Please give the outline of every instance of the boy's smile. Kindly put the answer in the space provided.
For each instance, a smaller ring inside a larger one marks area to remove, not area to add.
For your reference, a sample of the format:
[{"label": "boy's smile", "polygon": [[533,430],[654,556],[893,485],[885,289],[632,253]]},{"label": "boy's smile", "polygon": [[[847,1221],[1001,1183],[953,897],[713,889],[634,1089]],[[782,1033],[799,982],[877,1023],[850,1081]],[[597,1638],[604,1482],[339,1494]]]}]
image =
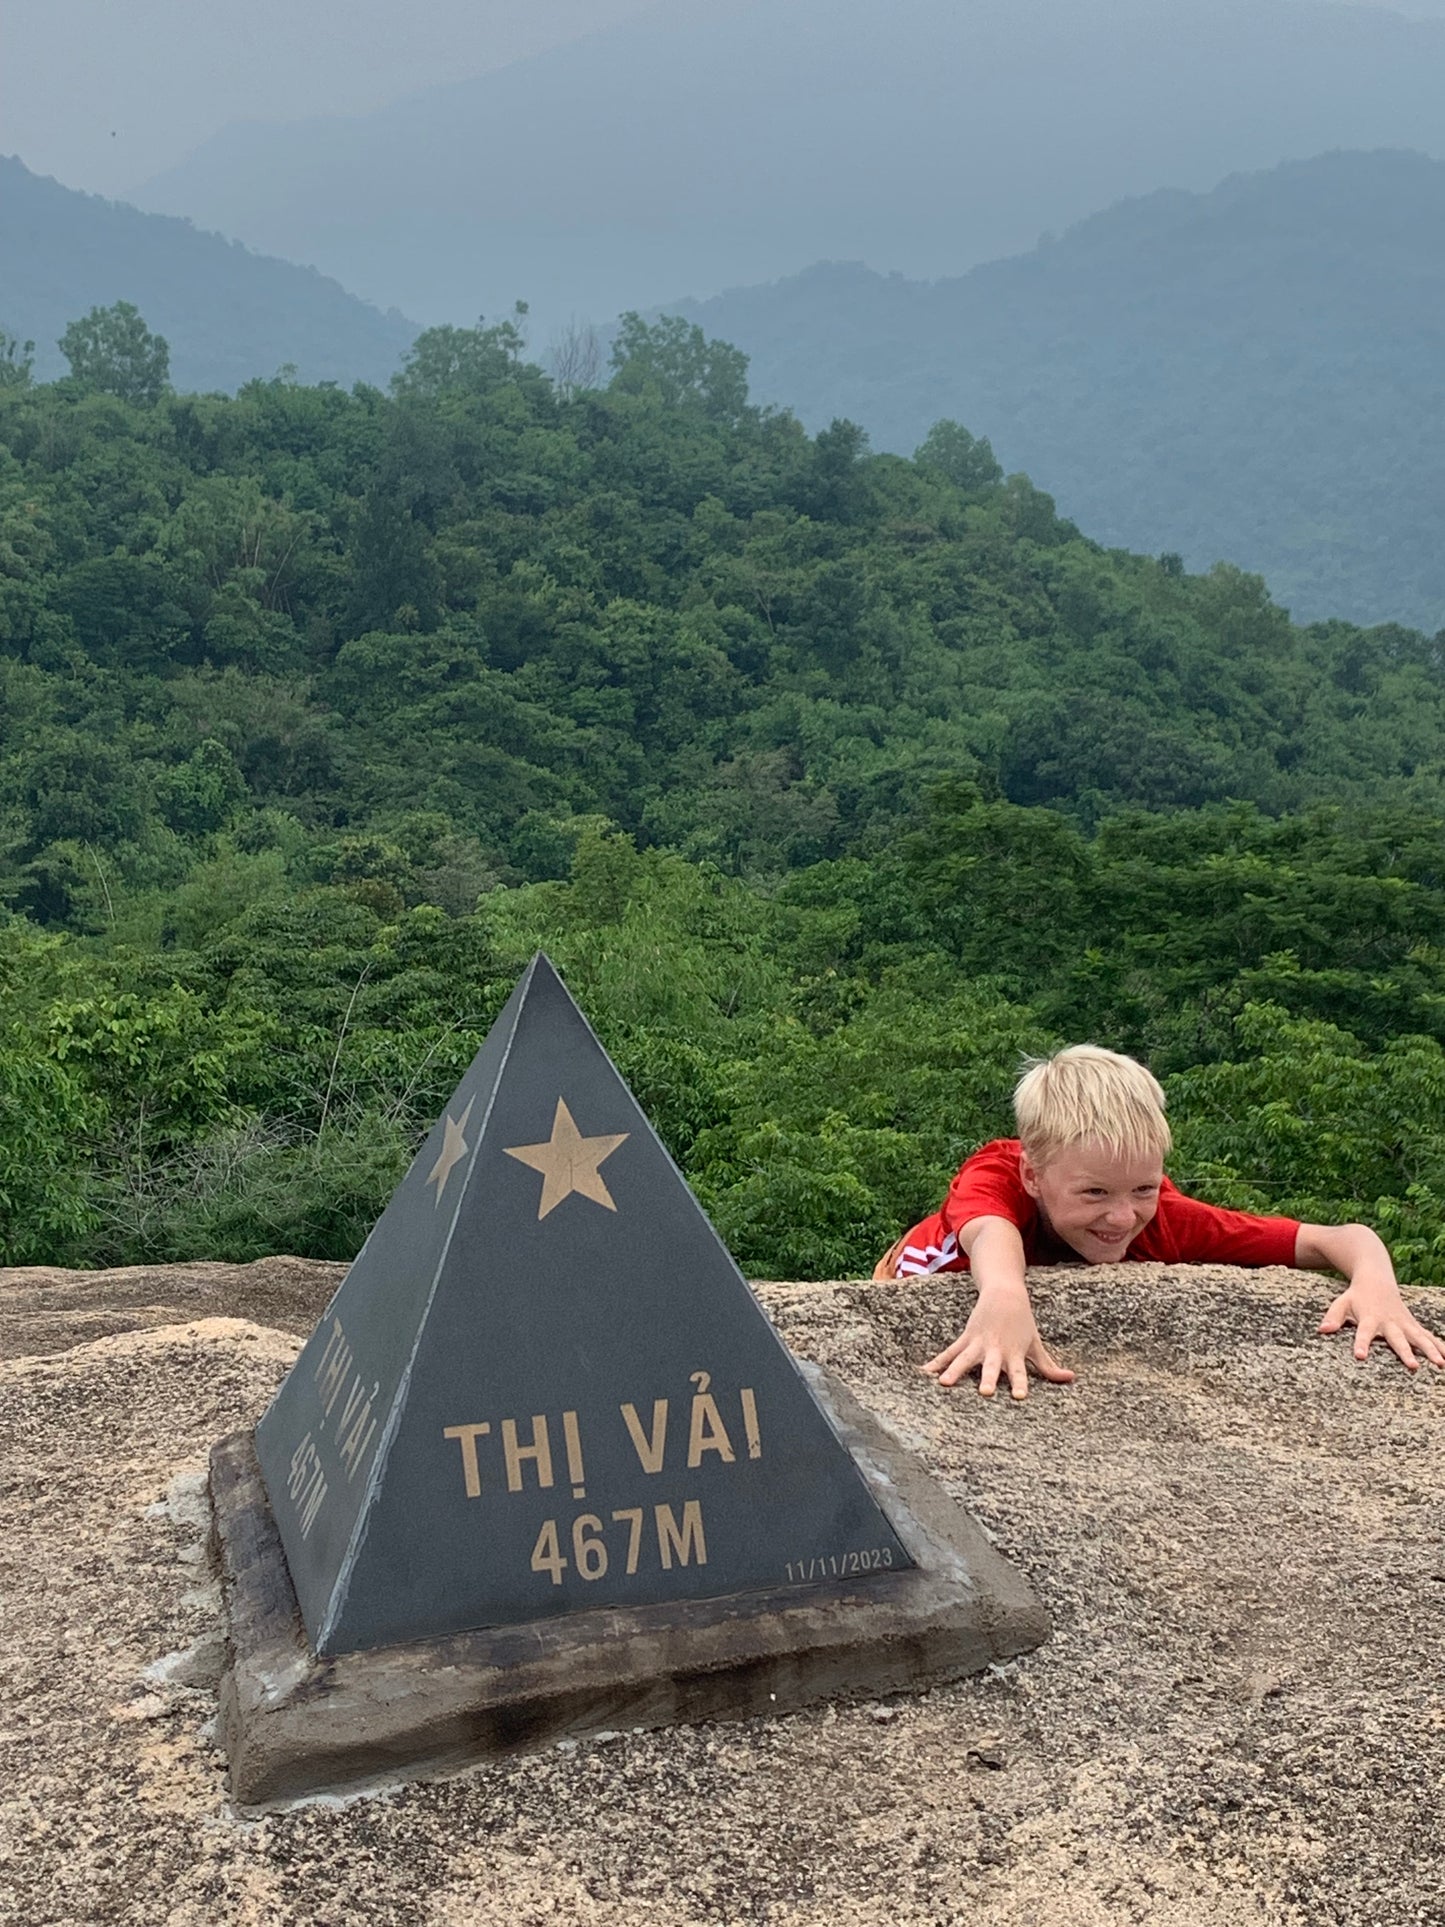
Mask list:
[{"label": "boy's smile", "polygon": [[1089,1263],[1107,1263],[1123,1259],[1131,1242],[1157,1213],[1163,1161],[1157,1153],[1124,1153],[1094,1141],[1059,1150],[1040,1170],[1025,1151],[1020,1152],[1020,1179],[1057,1235]]}]

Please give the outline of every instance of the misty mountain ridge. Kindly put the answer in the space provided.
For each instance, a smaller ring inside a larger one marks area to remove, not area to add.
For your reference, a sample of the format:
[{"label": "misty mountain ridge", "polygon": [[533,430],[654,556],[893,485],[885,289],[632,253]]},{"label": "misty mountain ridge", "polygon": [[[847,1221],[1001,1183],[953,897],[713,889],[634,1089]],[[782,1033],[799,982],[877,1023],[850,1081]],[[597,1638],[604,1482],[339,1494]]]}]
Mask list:
[{"label": "misty mountain ridge", "polygon": [[36,377],[50,380],[67,372],[57,344],[66,326],[95,307],[130,300],[171,348],[171,377],[178,389],[231,390],[256,376],[268,377],[290,363],[301,381],[388,382],[418,331],[399,312],[381,313],[314,269],[262,255],[180,218],[150,213],[70,189],[30,172],[18,158],[0,158],[0,328],[21,340],[34,340]]},{"label": "misty mountain ridge", "polygon": [[870,0],[773,0],[768,4],[663,8],[512,66],[406,98],[372,114],[265,126],[233,126],[136,192],[142,205],[190,217],[290,259],[309,261],[371,298],[430,320],[467,321],[529,299],[541,334],[574,313],[596,318],[790,273],[800,260],[844,257],[929,278],[1032,246],[1039,235],[1162,182],[1203,190],[1226,174],[1336,147],[1408,146],[1445,156],[1445,21],[1413,21],[1380,8],[1285,0],[1107,0],[1087,11],[1059,0],[899,1],[885,14]]},{"label": "misty mountain ridge", "polygon": [[[1195,569],[1224,558],[1260,571],[1297,616],[1406,621],[1430,632],[1445,625],[1445,569],[1435,552],[1445,473],[1434,427],[1445,399],[1445,164],[1408,151],[1338,152],[1256,174],[1233,174],[1207,195],[1168,188],[1120,203],[1019,254],[929,283],[835,262],[705,302],[667,304],[750,354],[754,398],[792,409],[813,429],[842,414],[862,423],[880,448],[909,452],[942,416],[990,437],[1007,468],[1027,471],[1095,540],[1125,548],[1178,553]],[[416,332],[399,314],[381,315],[315,272],[263,257],[181,222],[76,193],[0,162],[0,328],[37,341],[40,378],[64,372],[55,340],[87,308],[129,298],[172,346],[172,376],[178,388],[225,389],[293,363],[303,380],[388,381]],[[545,358],[546,334],[532,330],[532,353]]]},{"label": "misty mountain ridge", "polygon": [[1199,570],[1222,558],[1261,572],[1299,619],[1401,620],[1431,632],[1445,625],[1445,558],[1438,540],[1445,487],[1445,164],[1415,153],[1336,153],[1225,181],[1208,195],[1165,191],[1116,205],[1022,255],[926,285],[842,263],[675,309],[750,354],[753,398],[791,407],[814,429],[841,415],[865,426],[880,449],[910,452],[941,416],[990,439],[1006,468],[1026,471],[1094,539],[1119,548],[1177,553]]}]

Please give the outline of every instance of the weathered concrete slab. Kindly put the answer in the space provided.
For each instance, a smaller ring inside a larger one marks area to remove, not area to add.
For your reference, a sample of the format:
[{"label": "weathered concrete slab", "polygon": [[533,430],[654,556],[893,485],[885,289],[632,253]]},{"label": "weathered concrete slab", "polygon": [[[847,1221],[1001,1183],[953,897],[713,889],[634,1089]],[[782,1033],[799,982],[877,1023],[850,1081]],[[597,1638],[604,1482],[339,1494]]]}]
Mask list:
[{"label": "weathered concrete slab", "polygon": [[828,1697],[894,1694],[936,1686],[1035,1647],[1047,1636],[1048,1620],[1030,1591],[971,1518],[837,1380],[813,1367],[807,1376],[914,1566],[908,1569],[809,1573],[805,1583],[725,1597],[598,1610],[475,1631],[380,1650],[319,1658],[312,1655],[249,1432],[234,1433],[213,1449],[210,1476],[214,1534],[227,1611],[228,1667],[220,1692],[221,1727],[234,1799],[249,1807],[377,1780],[435,1774],[477,1759],[534,1750],[568,1737],[785,1712]]},{"label": "weathered concrete slab", "polygon": [[243,1263],[204,1261],[85,1271],[43,1266],[0,1268],[0,1359],[51,1355],[109,1336],[203,1319],[241,1318],[283,1331],[309,1334],[346,1275],[348,1264],[280,1256]]},{"label": "weathered concrete slab", "polygon": [[[757,1286],[793,1351],[834,1369],[980,1518],[1047,1608],[1055,1633],[1031,1654],[894,1703],[826,1701],[785,1718],[672,1727],[561,1746],[360,1800],[299,1802],[258,1821],[233,1811],[215,1731],[221,1601],[204,1559],[206,1458],[216,1438],[257,1421],[335,1284],[325,1265],[286,1267],[307,1306],[284,1311],[269,1267],[236,1267],[222,1316],[195,1322],[195,1267],[155,1268],[137,1299],[135,1273],[48,1274],[45,1305],[24,1311],[36,1274],[0,1271],[0,1315],[13,1308],[14,1354],[0,1368],[0,1920],[22,1927],[742,1927],[1392,1927],[1440,1920],[1445,1858],[1437,1790],[1445,1783],[1445,1374],[1407,1375],[1393,1358],[1355,1364],[1347,1340],[1313,1335],[1334,1283],[1321,1275],[1130,1265],[1033,1274],[1039,1325],[1080,1377],[1070,1388],[1035,1387],[1026,1403],[941,1391],[916,1365],[955,1335],[971,1301],[966,1280]],[[95,1339],[87,1318],[57,1351],[54,1305],[101,1309],[111,1296],[165,1312],[167,1324]],[[1416,1315],[1437,1322],[1441,1293],[1406,1291]]]}]

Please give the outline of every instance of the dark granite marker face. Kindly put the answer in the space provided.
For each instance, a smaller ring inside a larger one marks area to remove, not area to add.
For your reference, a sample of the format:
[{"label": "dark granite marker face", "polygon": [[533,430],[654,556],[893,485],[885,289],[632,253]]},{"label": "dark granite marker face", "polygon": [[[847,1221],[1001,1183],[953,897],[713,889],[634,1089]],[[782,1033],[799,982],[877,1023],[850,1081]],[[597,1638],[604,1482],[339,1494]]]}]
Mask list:
[{"label": "dark granite marker face", "polygon": [[912,1563],[715,1232],[549,962],[535,958],[257,1431],[258,1452],[310,1639],[319,1652],[342,1652],[592,1608],[851,1582]]}]

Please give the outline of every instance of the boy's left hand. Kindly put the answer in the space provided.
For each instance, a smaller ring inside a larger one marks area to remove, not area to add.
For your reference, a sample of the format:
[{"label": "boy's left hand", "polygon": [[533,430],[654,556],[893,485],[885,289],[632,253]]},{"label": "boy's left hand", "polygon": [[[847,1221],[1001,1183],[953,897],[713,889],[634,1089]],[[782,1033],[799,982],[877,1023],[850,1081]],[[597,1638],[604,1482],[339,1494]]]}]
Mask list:
[{"label": "boy's left hand", "polygon": [[1445,1346],[1412,1315],[1396,1287],[1353,1283],[1330,1304],[1318,1329],[1320,1334],[1335,1334],[1348,1324],[1355,1325],[1354,1358],[1365,1361],[1374,1342],[1384,1340],[1409,1371],[1416,1372],[1421,1361],[1415,1355],[1418,1349],[1424,1360],[1437,1369],[1445,1368]]}]

